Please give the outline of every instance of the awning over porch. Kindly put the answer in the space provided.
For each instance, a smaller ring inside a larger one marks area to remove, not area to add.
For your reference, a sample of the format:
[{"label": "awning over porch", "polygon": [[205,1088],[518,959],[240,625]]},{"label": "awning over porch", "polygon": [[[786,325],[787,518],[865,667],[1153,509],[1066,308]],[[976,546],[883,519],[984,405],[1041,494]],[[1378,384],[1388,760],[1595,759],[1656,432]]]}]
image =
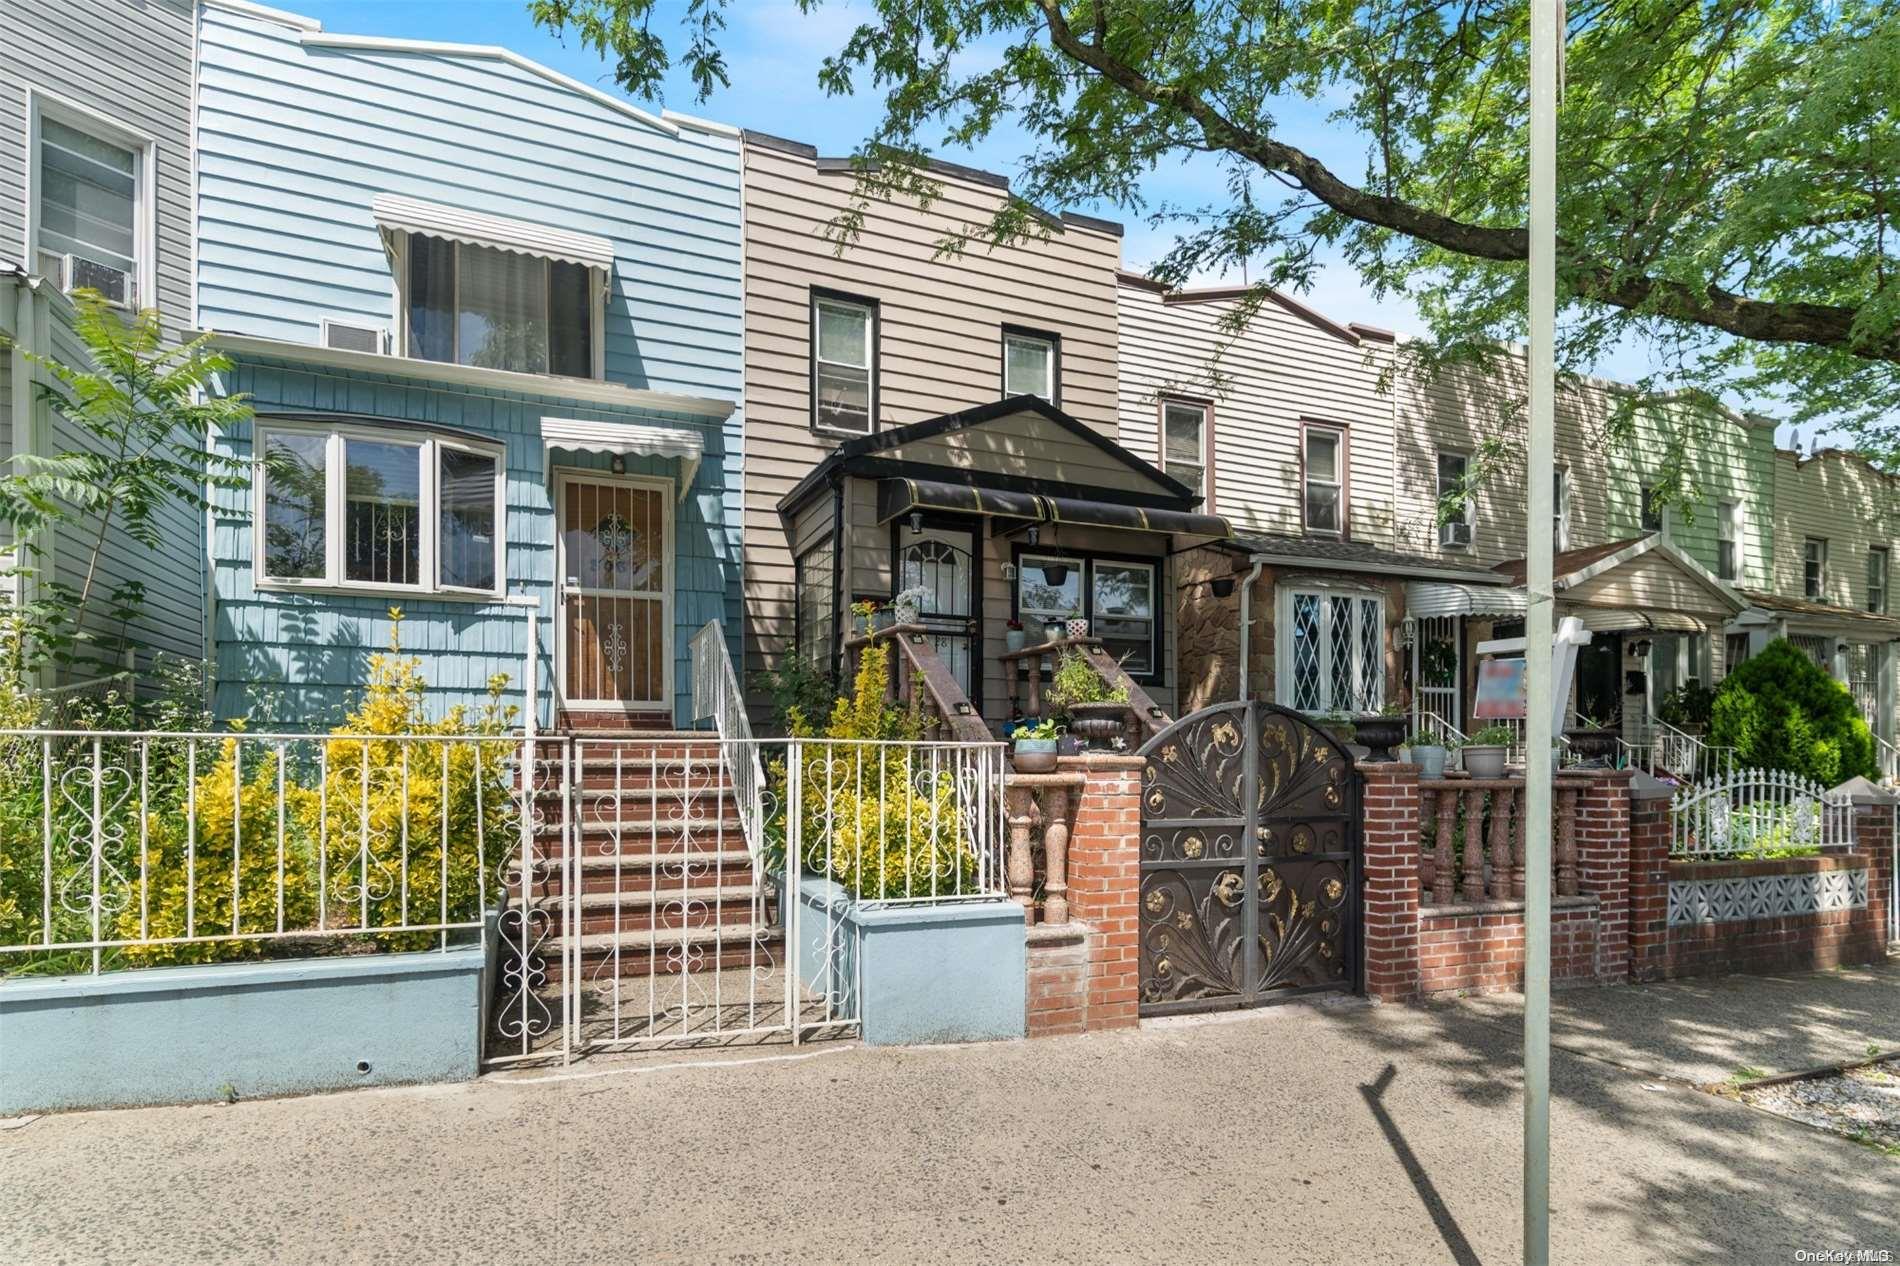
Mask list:
[{"label": "awning over porch", "polygon": [[1758,590],[1742,590],[1740,595],[1749,605],[1742,618],[1744,622],[1785,624],[1790,631],[1837,636],[1852,641],[1876,642],[1900,640],[1900,617],[1810,600],[1793,598]]},{"label": "awning over porch", "polygon": [[881,479],[878,490],[879,522],[886,522],[916,510],[971,514],[1027,521],[1132,530],[1223,539],[1231,535],[1229,523],[1219,516],[1179,510],[977,487],[953,482],[904,478]]},{"label": "awning over porch", "polygon": [[1410,582],[1405,587],[1407,615],[1419,618],[1458,616],[1489,616],[1522,617],[1526,609],[1526,596],[1524,590],[1498,585],[1467,584],[1446,582]]},{"label": "awning over porch", "polygon": [[704,439],[698,432],[681,428],[618,422],[544,417],[540,423],[546,451],[588,452],[619,456],[648,456],[679,459],[680,463],[680,497],[684,497],[691,485],[704,453]]},{"label": "awning over porch", "polygon": [[1580,619],[1587,630],[1603,633],[1649,631],[1706,634],[1720,627],[1720,621],[1711,623],[1686,612],[1663,610],[1639,610],[1575,606],[1559,603],[1559,615],[1571,615]]}]

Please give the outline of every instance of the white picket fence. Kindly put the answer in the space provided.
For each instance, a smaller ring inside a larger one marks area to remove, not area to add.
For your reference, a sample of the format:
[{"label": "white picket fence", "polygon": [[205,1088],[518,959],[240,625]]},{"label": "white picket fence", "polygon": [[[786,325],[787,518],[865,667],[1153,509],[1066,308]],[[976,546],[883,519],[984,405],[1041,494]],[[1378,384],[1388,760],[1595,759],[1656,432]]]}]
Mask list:
[{"label": "white picket fence", "polygon": [[1683,788],[1672,797],[1672,856],[1719,858],[1782,852],[1808,852],[1852,843],[1852,798],[1785,770],[1739,769]]}]

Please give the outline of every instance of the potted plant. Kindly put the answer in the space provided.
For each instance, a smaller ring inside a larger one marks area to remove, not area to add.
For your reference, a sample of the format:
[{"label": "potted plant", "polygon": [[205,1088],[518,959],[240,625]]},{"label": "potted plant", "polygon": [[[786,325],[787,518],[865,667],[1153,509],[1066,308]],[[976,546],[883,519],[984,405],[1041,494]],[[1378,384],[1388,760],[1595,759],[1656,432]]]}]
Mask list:
[{"label": "potted plant", "polygon": [[1473,778],[1498,778],[1503,777],[1508,750],[1515,740],[1514,732],[1507,726],[1495,724],[1484,727],[1470,736],[1461,748],[1464,771]]},{"label": "potted plant", "polygon": [[1566,729],[1564,735],[1579,760],[1586,761],[1612,758],[1617,754],[1620,732],[1613,720],[1603,721],[1579,714],[1575,725]]},{"label": "potted plant", "polygon": [[893,600],[896,624],[913,624],[918,623],[924,603],[930,598],[930,591],[922,586],[912,586],[898,593]]},{"label": "potted plant", "polygon": [[1058,658],[1048,693],[1051,708],[1066,717],[1071,732],[1096,746],[1110,746],[1125,733],[1128,714],[1127,690],[1119,685],[1109,686],[1086,656],[1068,649]]},{"label": "potted plant", "polygon": [[1413,733],[1406,742],[1413,762],[1419,766],[1421,779],[1440,779],[1444,777],[1446,765],[1449,755],[1449,748],[1436,736],[1426,731],[1420,730]]},{"label": "potted plant", "polygon": [[1064,639],[1064,622],[1057,618],[1047,618],[1043,623],[1044,644],[1055,642]]},{"label": "potted plant", "polygon": [[1026,633],[1021,619],[1011,618],[1006,625],[1006,649],[1012,652],[1024,649],[1026,642]]},{"label": "potted plant", "polygon": [[1046,718],[1038,721],[1020,723],[1011,733],[1013,745],[1012,764],[1015,771],[1023,773],[1046,773],[1056,769],[1060,734],[1054,720]]},{"label": "potted plant", "polygon": [[1388,763],[1393,760],[1392,749],[1401,743],[1405,733],[1404,718],[1397,705],[1389,705],[1378,714],[1355,718],[1352,724],[1357,741],[1368,749],[1365,761],[1369,763]]},{"label": "potted plant", "polygon": [[1066,621],[1065,630],[1067,637],[1071,640],[1080,640],[1089,636],[1089,620],[1085,617],[1072,617]]}]

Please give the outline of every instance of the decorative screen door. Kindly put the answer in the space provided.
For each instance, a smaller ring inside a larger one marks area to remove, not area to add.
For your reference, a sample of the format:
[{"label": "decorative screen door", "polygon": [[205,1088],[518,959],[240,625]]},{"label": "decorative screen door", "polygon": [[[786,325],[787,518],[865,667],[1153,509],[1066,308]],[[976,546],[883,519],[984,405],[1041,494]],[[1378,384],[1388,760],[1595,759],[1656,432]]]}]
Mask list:
[{"label": "decorative screen door", "polygon": [[561,643],[563,691],[566,705],[635,709],[662,709],[670,699],[671,490],[669,485],[628,479],[574,477],[561,481],[559,559],[562,587]]},{"label": "decorative screen door", "polygon": [[902,524],[897,527],[897,591],[920,590],[919,621],[931,630],[934,651],[967,694],[972,688],[974,561],[974,534],[968,530],[927,527],[917,532]]}]

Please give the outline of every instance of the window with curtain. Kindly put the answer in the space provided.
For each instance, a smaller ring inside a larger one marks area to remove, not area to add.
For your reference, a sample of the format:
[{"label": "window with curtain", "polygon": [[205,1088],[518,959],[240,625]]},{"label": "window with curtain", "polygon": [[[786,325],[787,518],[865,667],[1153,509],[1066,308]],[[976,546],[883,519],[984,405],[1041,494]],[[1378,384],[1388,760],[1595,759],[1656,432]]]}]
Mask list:
[{"label": "window with curtain", "polygon": [[1054,402],[1057,394],[1057,358],[1055,341],[1048,337],[1006,330],[1003,337],[1005,376],[1003,396],[1033,395]]},{"label": "window with curtain", "polygon": [[1740,526],[1738,504],[1731,502],[1719,502],[1716,511],[1717,547],[1717,577],[1725,581],[1736,580],[1739,574]]},{"label": "window with curtain", "polygon": [[414,358],[527,373],[593,378],[594,271],[581,265],[412,233],[408,242],[408,351]]},{"label": "window with curtain", "polygon": [[440,444],[438,451],[439,580],[443,587],[490,591],[496,588],[498,508],[495,492],[500,461],[495,455]]},{"label": "window with curtain", "polygon": [[1882,546],[1876,546],[1869,549],[1867,561],[1866,594],[1866,609],[1872,613],[1885,614],[1887,610],[1889,548]]}]

